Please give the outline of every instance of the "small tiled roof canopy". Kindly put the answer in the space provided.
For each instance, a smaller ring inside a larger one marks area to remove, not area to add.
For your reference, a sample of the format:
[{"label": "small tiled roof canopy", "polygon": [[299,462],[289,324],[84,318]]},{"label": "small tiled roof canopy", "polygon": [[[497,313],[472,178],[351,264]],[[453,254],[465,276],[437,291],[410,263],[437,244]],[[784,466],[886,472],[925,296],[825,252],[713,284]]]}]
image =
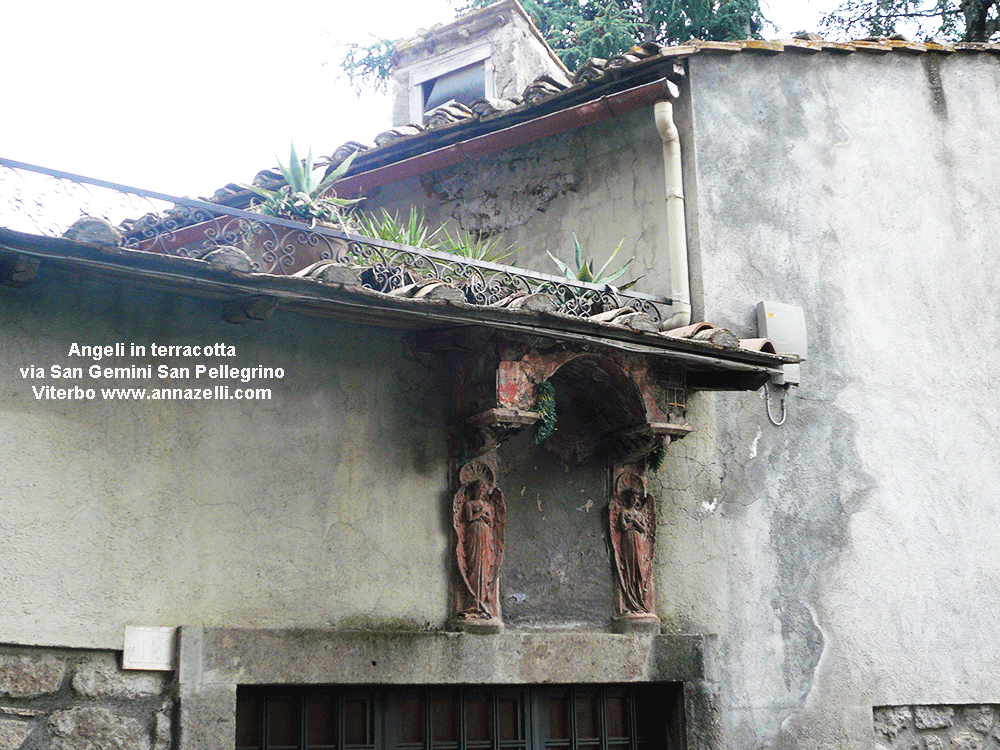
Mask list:
[{"label": "small tiled roof canopy", "polygon": [[426,334],[436,331],[490,331],[586,347],[593,346],[669,360],[686,366],[689,388],[755,390],[784,364],[798,359],[775,354],[769,345],[758,340],[739,341],[728,331],[704,324],[662,332],[648,316],[628,306],[613,307],[589,316],[561,312],[551,294],[518,292],[492,303],[473,302],[460,287],[430,279],[385,291],[363,282],[364,270],[330,260],[320,260],[293,274],[255,273],[246,255],[235,248],[216,249],[199,258],[133,250],[89,237],[44,237],[0,228],[0,284],[20,287],[34,280],[41,266],[78,275],[89,274],[212,300],[219,305],[220,314],[232,324],[267,320],[278,307],[296,313],[379,327],[397,328]]}]

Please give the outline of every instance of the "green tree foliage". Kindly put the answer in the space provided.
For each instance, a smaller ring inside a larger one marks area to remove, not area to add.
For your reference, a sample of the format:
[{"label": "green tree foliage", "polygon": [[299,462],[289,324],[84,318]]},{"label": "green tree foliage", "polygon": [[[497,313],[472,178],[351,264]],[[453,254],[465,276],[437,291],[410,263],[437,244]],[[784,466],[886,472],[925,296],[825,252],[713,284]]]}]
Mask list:
[{"label": "green tree foliage", "polygon": [[[651,41],[668,44],[681,42],[693,37],[706,40],[730,40],[757,36],[766,23],[759,6],[759,0],[523,0],[523,4],[543,35],[570,70],[574,70],[590,57],[607,58],[630,49],[636,42]],[[374,88],[384,90],[390,73],[391,57],[397,40],[377,40],[369,45],[349,44],[340,65],[355,91]],[[458,15],[491,4],[492,0],[469,0],[468,4],[458,9]]]},{"label": "green tree foliage", "polygon": [[1000,36],[1000,0],[847,0],[822,18],[821,28],[825,34],[839,34],[847,38],[856,38],[864,36],[888,36],[903,32],[923,38],[939,37],[955,41],[985,42]]},{"label": "green tree foliage", "polygon": [[[522,3],[548,42],[572,71],[590,57],[606,58],[628,50],[638,41],[653,41],[663,44],[679,43],[692,38],[725,41],[759,36],[760,29],[766,24],[757,0],[526,0]],[[468,9],[489,5],[491,0],[471,0]]]},{"label": "green tree foliage", "polygon": [[344,45],[345,51],[340,61],[339,65],[345,74],[352,89],[359,95],[366,90],[374,90],[385,94],[391,70],[391,60],[396,46],[401,40],[378,39],[367,45],[351,42]]}]

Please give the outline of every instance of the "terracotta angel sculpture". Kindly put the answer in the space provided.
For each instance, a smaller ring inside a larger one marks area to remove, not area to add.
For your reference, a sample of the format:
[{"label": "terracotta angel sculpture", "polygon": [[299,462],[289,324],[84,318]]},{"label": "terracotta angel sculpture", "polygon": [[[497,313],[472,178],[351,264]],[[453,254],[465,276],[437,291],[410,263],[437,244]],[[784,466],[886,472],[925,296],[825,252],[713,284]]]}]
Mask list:
[{"label": "terracotta angel sculpture", "polygon": [[654,610],[654,593],[652,577],[652,564],[656,526],[654,497],[645,492],[645,483],[637,473],[626,471],[621,474],[616,482],[615,493],[609,506],[609,523],[618,581],[618,615],[651,615]]},{"label": "terracotta angel sculpture", "polygon": [[504,545],[505,509],[502,493],[496,486],[492,470],[481,462],[472,462],[462,469],[460,479],[462,483],[453,500],[453,524],[456,534],[456,562],[464,589],[459,598],[457,616],[461,619],[499,619],[499,574]]}]

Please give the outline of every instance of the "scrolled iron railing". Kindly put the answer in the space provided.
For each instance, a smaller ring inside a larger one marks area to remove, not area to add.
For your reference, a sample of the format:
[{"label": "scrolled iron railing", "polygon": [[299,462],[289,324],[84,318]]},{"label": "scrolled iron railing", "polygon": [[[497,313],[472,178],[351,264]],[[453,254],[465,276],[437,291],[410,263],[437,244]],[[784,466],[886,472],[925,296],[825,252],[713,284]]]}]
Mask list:
[{"label": "scrolled iron railing", "polygon": [[491,305],[519,292],[552,294],[561,312],[582,317],[626,306],[647,314],[658,322],[661,318],[659,305],[670,305],[670,299],[605,285],[582,282],[521,268],[350,234],[325,226],[313,226],[198,199],[179,197],[0,158],[0,227],[60,238],[79,218],[101,218],[116,228],[120,247],[138,251],[199,258],[222,246],[237,246],[250,256],[255,272],[290,275],[322,259],[346,263],[359,270],[364,285],[387,293],[423,279],[436,279],[461,288],[470,304]]}]

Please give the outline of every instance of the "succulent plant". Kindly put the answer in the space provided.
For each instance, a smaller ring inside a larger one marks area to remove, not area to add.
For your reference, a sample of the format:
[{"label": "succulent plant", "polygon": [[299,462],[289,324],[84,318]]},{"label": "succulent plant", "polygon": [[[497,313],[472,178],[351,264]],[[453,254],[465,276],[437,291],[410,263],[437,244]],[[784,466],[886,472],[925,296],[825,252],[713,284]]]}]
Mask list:
[{"label": "succulent plant", "polygon": [[443,252],[470,259],[498,263],[507,261],[507,265],[514,265],[512,258],[517,252],[512,246],[502,247],[498,239],[478,238],[470,232],[457,230],[453,235],[445,224],[430,230],[423,213],[411,207],[408,218],[404,223],[398,215],[390,214],[384,207],[379,214],[363,215],[358,220],[359,232],[368,236],[401,244]]},{"label": "succulent plant", "polygon": [[[576,269],[575,271],[564,262],[547,251],[548,255],[557,265],[567,279],[600,284],[608,284],[623,275],[631,265],[635,258],[631,258],[620,268],[606,276],[604,274],[620,250],[624,241],[624,237],[619,243],[599,270],[594,271],[594,259],[584,260],[580,244],[574,232],[573,238]],[[620,289],[627,289],[635,285],[640,279],[636,279],[619,286]]]},{"label": "succulent plant", "polygon": [[261,199],[250,207],[264,215],[308,221],[311,225],[318,221],[332,223],[345,227],[349,224],[344,215],[344,209],[358,201],[336,197],[331,186],[346,173],[354,159],[356,151],[323,178],[321,168],[314,168],[312,148],[303,163],[292,143],[288,167],[278,159],[279,169],[287,184],[275,190],[267,189],[251,185],[246,186]]}]

